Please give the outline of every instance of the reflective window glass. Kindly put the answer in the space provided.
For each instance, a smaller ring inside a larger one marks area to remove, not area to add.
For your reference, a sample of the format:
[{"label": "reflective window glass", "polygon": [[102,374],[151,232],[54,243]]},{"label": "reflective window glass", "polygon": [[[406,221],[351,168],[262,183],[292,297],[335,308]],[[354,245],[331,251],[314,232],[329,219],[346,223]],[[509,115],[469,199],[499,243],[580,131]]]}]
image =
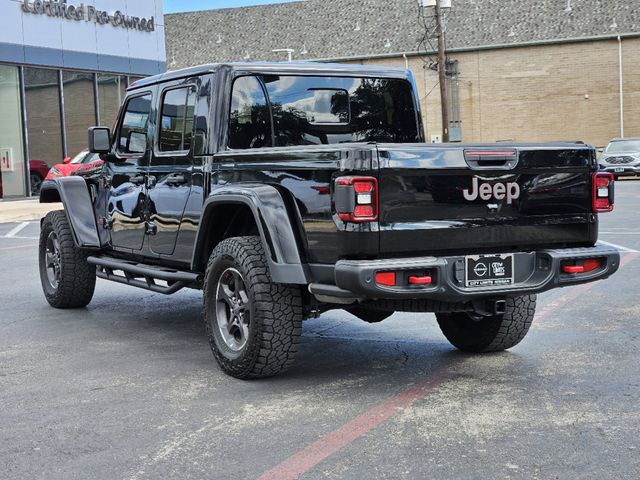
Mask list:
[{"label": "reflective window glass", "polygon": [[62,75],[63,79],[64,109],[67,149],[67,155],[72,156],[87,148],[87,132],[88,128],[95,125],[96,121],[94,91],[94,81],[93,74],[81,72],[63,71]]},{"label": "reflective window glass", "polygon": [[419,141],[418,126],[411,86],[407,81],[391,79],[289,76],[265,76],[264,81],[266,85],[273,115],[275,142],[276,146],[324,144],[365,141],[390,142],[396,143]]},{"label": "reflective window glass", "polygon": [[[23,148],[20,94],[18,68],[13,66],[0,65],[0,124],[0,198],[25,195],[25,166]],[[33,193],[37,193],[47,171],[46,164],[44,169],[42,163],[30,162]]]},{"label": "reflective window glass", "polygon": [[47,163],[50,167],[62,161],[63,155],[58,74],[57,70],[34,68],[24,68],[25,102],[27,118],[30,160],[41,160]]},{"label": "reflective window glass", "polygon": [[229,123],[229,139],[228,146],[233,149],[259,148],[272,146],[272,136],[270,115],[263,89],[258,78],[251,76],[239,77],[234,83]]},{"label": "reflective window glass", "polygon": [[194,111],[195,101],[195,89],[191,87],[168,90],[164,95],[161,110],[161,116],[159,142],[159,149],[164,152],[169,151],[185,151],[190,149],[193,130]]},{"label": "reflective window glass", "polygon": [[148,128],[151,103],[151,94],[144,95],[130,98],[127,103],[124,114],[123,120],[119,130],[117,149],[122,153],[144,153],[146,149]]},{"label": "reflective window glass", "polygon": [[97,79],[98,85],[99,108],[100,118],[100,125],[113,127],[120,107],[125,96],[127,82],[125,76],[99,74]]}]

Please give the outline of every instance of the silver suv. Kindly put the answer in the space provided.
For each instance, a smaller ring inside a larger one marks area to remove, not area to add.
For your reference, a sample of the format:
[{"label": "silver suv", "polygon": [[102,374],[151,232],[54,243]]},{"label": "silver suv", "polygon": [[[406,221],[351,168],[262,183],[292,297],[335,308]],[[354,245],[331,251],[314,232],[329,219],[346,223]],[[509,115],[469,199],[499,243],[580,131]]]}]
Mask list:
[{"label": "silver suv", "polygon": [[620,139],[613,139],[602,153],[599,160],[600,169],[614,174],[616,178],[620,176],[631,176],[640,175],[640,138],[622,138]]}]

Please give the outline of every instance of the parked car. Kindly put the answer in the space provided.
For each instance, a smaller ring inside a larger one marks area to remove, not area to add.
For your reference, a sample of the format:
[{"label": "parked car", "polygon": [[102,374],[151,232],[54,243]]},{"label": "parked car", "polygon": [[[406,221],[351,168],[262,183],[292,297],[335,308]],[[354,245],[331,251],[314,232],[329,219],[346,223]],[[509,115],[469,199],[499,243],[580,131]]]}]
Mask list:
[{"label": "parked car", "polygon": [[534,318],[537,293],[606,278],[617,271],[621,258],[615,247],[598,243],[598,214],[614,210],[614,175],[596,170],[594,147],[576,141],[547,144],[425,144],[417,93],[410,71],[385,67],[299,63],[243,63],[195,67],[139,80],[129,87],[113,132],[104,126],[89,129],[89,150],[103,155],[105,166],[43,182],[41,203],[63,202],[65,209],[48,213],[42,222],[39,258],[41,282],[46,299],[54,308],[83,308],[93,299],[96,277],[169,295],[183,288],[203,289],[205,325],[211,349],[223,371],[238,378],[269,377],[289,368],[299,347],[302,321],[332,309],[343,309],[369,323],[383,321],[396,311],[433,312],[447,340],[463,351],[476,353],[506,350],[523,340]]},{"label": "parked car", "polygon": [[602,153],[599,161],[600,169],[609,173],[613,173],[616,179],[620,176],[635,176],[640,175],[640,138],[618,138],[612,140]]},{"label": "parked car", "polygon": [[[29,160],[30,179],[31,191],[32,195],[39,195],[42,183],[45,178],[49,178],[48,175],[50,168],[46,161],[40,160]],[[3,195],[2,180],[2,174],[0,171],[0,199]]]},{"label": "parked car", "polygon": [[85,167],[89,168],[102,166],[104,162],[100,159],[98,154],[92,153],[85,149],[72,158],[67,156],[62,163],[54,165],[48,172],[45,179],[51,179],[69,176],[80,169]]},{"label": "parked car", "polygon": [[29,160],[30,177],[31,191],[33,195],[39,194],[41,186],[43,181],[47,176],[49,169],[47,162],[40,160]]}]

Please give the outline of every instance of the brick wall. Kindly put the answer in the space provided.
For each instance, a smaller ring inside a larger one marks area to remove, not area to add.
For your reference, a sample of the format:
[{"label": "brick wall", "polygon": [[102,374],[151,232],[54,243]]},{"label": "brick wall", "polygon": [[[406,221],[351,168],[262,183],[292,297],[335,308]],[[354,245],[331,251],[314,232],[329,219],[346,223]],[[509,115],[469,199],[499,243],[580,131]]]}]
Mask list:
[{"label": "brick wall", "polygon": [[[459,87],[463,142],[490,142],[505,140],[544,142],[558,140],[581,140],[601,146],[620,134],[618,82],[618,42],[614,40],[488,50],[450,54],[451,58],[459,61],[460,80]],[[623,39],[624,94],[625,106],[625,136],[640,136],[640,38]],[[410,56],[409,63],[417,82],[428,139],[441,131],[440,101],[436,72],[424,68],[422,59]],[[405,66],[404,58],[370,59],[361,62],[367,64]]]}]

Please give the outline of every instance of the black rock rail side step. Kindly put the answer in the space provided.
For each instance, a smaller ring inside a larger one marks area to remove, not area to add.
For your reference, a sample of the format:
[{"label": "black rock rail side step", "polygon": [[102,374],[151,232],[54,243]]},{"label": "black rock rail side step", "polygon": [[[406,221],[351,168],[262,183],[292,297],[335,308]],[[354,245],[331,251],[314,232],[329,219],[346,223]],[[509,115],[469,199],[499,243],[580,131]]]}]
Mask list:
[{"label": "black rock rail side step", "polygon": [[[96,277],[145,289],[164,294],[172,294],[185,287],[192,286],[198,288],[202,283],[202,276],[196,273],[183,271],[152,265],[143,264],[130,261],[103,256],[90,256],[86,260],[97,267]],[[165,281],[166,285],[158,284],[157,281]]]}]

